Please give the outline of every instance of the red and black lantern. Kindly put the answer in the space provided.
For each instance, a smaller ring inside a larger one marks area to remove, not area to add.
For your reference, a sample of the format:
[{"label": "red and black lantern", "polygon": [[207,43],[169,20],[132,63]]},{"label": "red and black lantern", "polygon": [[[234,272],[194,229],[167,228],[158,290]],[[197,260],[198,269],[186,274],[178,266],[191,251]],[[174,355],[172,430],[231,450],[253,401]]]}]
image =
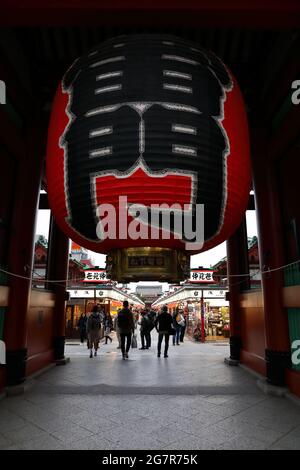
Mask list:
[{"label": "red and black lantern", "polygon": [[109,40],[74,62],[59,85],[53,106],[49,131],[47,158],[47,176],[49,200],[54,215],[61,229],[73,240],[91,250],[106,253],[114,249],[138,247],[154,247],[185,250],[185,240],[172,235],[171,240],[160,237],[134,240],[117,234],[116,239],[100,238],[96,228],[101,221],[97,208],[102,204],[111,204],[118,209],[119,196],[126,196],[128,204],[141,204],[147,207],[154,204],[188,205],[193,219],[196,204],[204,204],[204,243],[201,249],[190,249],[191,254],[209,249],[225,240],[236,229],[247,206],[250,184],[250,165],[247,122],[244,104],[238,85],[229,70],[215,55],[181,39],[162,35],[133,35]]}]

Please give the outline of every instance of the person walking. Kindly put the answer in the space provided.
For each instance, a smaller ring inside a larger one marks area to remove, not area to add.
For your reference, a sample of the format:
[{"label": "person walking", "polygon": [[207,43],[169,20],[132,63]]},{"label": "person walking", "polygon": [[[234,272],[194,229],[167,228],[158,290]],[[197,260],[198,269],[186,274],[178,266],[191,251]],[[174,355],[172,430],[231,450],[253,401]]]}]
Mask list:
[{"label": "person walking", "polygon": [[[119,314],[115,315],[113,323],[113,327],[116,333],[117,338],[118,342],[118,346],[117,349],[121,349],[121,341],[120,332],[118,324],[118,315]],[[121,309],[119,309],[118,312],[119,313]]]},{"label": "person walking", "polygon": [[109,312],[105,314],[103,322],[104,328],[105,345],[108,341],[108,338],[112,344],[112,338],[109,336],[113,325],[111,316]]},{"label": "person walking", "polygon": [[96,304],[93,308],[91,313],[87,321],[87,332],[89,344],[90,354],[90,358],[93,358],[93,348],[94,350],[94,356],[97,356],[97,352],[99,347],[100,336],[101,326],[101,318],[99,312],[99,308]]},{"label": "person walking", "polygon": [[147,316],[149,320],[149,324],[148,339],[149,348],[151,348],[151,332],[154,328],[155,327],[156,313],[154,310],[150,310],[147,314]]},{"label": "person walking", "polygon": [[173,345],[178,344],[176,345],[180,345],[180,341],[181,325],[182,321],[184,320],[182,315],[179,312],[175,311],[175,312],[173,315],[173,326],[175,330],[175,334],[173,336]]},{"label": "person walking", "polygon": [[79,330],[80,334],[80,340],[83,345],[87,335],[87,318],[86,314],[82,313],[77,323],[77,326]]},{"label": "person walking", "polygon": [[123,302],[123,307],[118,314],[118,325],[120,332],[121,344],[122,356],[124,360],[128,359],[132,336],[134,333],[135,326],[132,312],[129,308],[128,300]]},{"label": "person walking", "polygon": [[184,343],[184,338],[186,330],[188,319],[188,312],[184,312],[183,310],[180,310],[180,314],[181,313],[183,317],[184,323],[181,327],[180,338],[180,342]]},{"label": "person walking", "polygon": [[132,311],[133,318],[134,322],[134,329],[137,329],[137,327],[139,319],[139,313],[136,309],[135,311]]},{"label": "person walking", "polygon": [[164,358],[168,358],[169,339],[171,332],[173,321],[171,314],[169,314],[167,306],[163,306],[160,314],[156,318],[154,323],[156,329],[158,333],[158,342],[157,357],[161,357],[161,347],[163,339],[165,339]]},{"label": "person walking", "polygon": [[151,341],[150,324],[151,322],[149,318],[148,319],[147,310],[146,312],[145,310],[141,312],[141,316],[140,327],[141,325],[140,331],[141,341],[142,347],[139,349],[142,350],[148,349],[151,345]]}]

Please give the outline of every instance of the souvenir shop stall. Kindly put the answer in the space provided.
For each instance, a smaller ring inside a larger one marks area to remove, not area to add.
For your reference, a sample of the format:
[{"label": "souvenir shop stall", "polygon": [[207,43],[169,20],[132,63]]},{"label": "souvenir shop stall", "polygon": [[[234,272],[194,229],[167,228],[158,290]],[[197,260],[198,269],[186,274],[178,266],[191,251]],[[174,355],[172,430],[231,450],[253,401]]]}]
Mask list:
[{"label": "souvenir shop stall", "polygon": [[89,315],[94,305],[97,304],[102,311],[109,312],[114,317],[122,306],[123,301],[127,300],[133,310],[138,310],[144,307],[144,303],[134,295],[126,293],[122,290],[114,286],[102,286],[98,288],[80,288],[68,290],[69,295],[69,299],[66,306],[66,336],[68,339],[79,338],[79,332],[77,326],[77,324],[81,314]]},{"label": "souvenir shop stall", "polygon": [[160,308],[164,305],[167,305],[170,313],[181,311],[186,319],[187,333],[192,338],[197,341],[211,341],[228,340],[230,333],[229,308],[229,303],[226,299],[226,291],[216,287],[200,289],[190,285],[185,285],[177,290],[162,297],[152,305],[155,308]]}]

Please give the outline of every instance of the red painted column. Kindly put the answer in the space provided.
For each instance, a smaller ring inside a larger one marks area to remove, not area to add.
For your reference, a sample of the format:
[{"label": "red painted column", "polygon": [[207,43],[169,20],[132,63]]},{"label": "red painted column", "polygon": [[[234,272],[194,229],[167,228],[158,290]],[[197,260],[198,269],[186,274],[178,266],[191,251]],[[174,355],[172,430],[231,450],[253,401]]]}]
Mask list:
[{"label": "red painted column", "polygon": [[244,290],[249,288],[249,277],[237,275],[249,273],[248,256],[247,231],[246,226],[246,221],[244,216],[244,220],[236,231],[227,241],[227,266],[229,293],[230,313],[230,358],[229,363],[234,364],[240,360],[240,353],[242,345],[241,332],[240,305],[240,293]]},{"label": "red painted column", "polygon": [[57,280],[61,282],[49,283],[48,287],[55,292],[54,330],[53,347],[54,345],[54,357],[57,364],[65,364],[66,362],[64,351],[65,349],[65,334],[66,320],[65,315],[67,295],[66,294],[66,282],[64,282],[68,277],[69,255],[69,240],[59,228],[52,216],[51,221],[49,239],[48,268],[48,280]]},{"label": "red painted column", "polygon": [[9,281],[10,290],[9,297],[9,304],[4,327],[4,337],[7,352],[6,383],[10,386],[21,384],[25,379],[27,352],[27,314],[29,305],[31,289],[31,274],[33,266],[35,226],[38,207],[43,158],[40,149],[40,137],[36,131],[31,131],[24,143],[24,154],[19,157],[15,186],[15,202],[12,220],[8,261],[8,270],[19,276],[28,277],[28,279],[10,276]]},{"label": "red painted column", "polygon": [[[264,271],[277,268],[284,265],[285,261],[283,249],[284,245],[280,208],[280,197],[275,170],[275,165],[270,159],[268,153],[268,146],[266,137],[261,133],[256,135],[256,139],[254,143],[252,156],[253,162],[253,177],[257,215],[260,262],[260,268]],[[284,274],[282,269],[262,275],[262,286],[264,306],[266,349],[265,353],[267,369],[267,381],[274,385],[285,385],[285,374],[286,368],[291,366],[288,323],[287,313],[283,307],[282,294],[282,289],[284,285]]]},{"label": "red painted column", "polygon": [[203,291],[202,289],[201,294],[200,308],[201,316],[201,342],[205,343],[205,319],[204,304]]}]

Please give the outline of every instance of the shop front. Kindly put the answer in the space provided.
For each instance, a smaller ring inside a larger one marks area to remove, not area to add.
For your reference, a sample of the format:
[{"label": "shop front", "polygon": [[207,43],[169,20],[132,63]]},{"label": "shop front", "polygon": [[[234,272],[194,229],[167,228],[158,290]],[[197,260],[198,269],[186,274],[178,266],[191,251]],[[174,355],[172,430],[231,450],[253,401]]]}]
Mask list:
[{"label": "shop front", "polygon": [[109,313],[114,317],[122,306],[124,300],[128,300],[130,305],[133,310],[137,309],[138,310],[144,307],[144,303],[136,298],[136,297],[126,293],[119,289],[113,286],[106,287],[104,285],[103,287],[87,289],[81,288],[68,290],[69,295],[69,299],[66,306],[66,338],[71,339],[79,339],[78,320],[82,314],[89,316],[94,305],[97,305],[102,312]]},{"label": "shop front", "polygon": [[226,299],[226,291],[215,287],[208,289],[195,289],[195,287],[187,285],[168,295],[163,297],[153,304],[153,307],[160,308],[164,305],[167,305],[169,310],[172,314],[178,311],[182,312],[186,320],[187,334],[196,341],[228,341],[230,334],[229,303]]},{"label": "shop front", "polygon": [[196,340],[203,341],[203,328],[202,324],[204,324],[204,341],[218,341],[229,340],[230,332],[229,307],[226,300],[222,301],[218,299],[207,299],[203,298],[203,314],[204,318],[202,321],[201,308],[201,302],[192,302],[187,304],[188,314],[188,319],[187,328],[188,334]]}]

